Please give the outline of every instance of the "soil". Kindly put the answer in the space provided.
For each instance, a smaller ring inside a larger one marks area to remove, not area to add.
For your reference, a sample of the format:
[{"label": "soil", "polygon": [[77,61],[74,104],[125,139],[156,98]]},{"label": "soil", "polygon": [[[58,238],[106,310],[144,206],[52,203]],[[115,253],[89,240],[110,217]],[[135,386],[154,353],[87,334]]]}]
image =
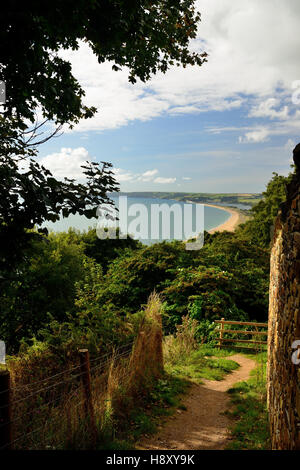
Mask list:
[{"label": "soil", "polygon": [[186,408],[186,410],[177,409],[174,416],[168,417],[159,429],[156,435],[144,437],[135,448],[143,450],[223,450],[230,441],[230,433],[229,429],[232,423],[229,417],[224,412],[230,408],[230,398],[226,391],[238,382],[248,380],[251,370],[255,368],[256,364],[253,360],[238,354],[229,357],[241,365],[238,369],[229,374],[221,381],[216,381],[204,380],[202,385],[193,384],[189,390],[189,392],[181,402]]}]

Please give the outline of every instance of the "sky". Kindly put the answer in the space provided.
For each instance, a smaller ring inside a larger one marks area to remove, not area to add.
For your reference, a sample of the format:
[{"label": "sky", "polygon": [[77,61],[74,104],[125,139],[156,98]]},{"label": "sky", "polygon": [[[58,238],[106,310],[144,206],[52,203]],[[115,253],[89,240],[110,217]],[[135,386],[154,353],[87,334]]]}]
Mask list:
[{"label": "sky", "polygon": [[61,51],[61,56],[70,61],[74,74],[86,92],[85,104],[96,106],[99,110],[93,118],[82,121],[71,130],[66,127],[60,137],[52,139],[41,146],[39,160],[58,177],[68,176],[80,179],[82,175],[81,166],[85,161],[107,161],[112,163],[122,191],[238,192],[262,192],[274,171],[287,176],[292,162],[292,149],[300,140],[300,36],[299,32],[300,0],[200,0],[195,3],[201,14],[197,38],[190,43],[190,50],[208,53],[208,62],[200,67],[172,68],[165,74],[157,74],[147,83],[129,84],[127,68],[117,72],[112,71],[112,63],[99,64],[87,45],[83,43],[78,51]]}]

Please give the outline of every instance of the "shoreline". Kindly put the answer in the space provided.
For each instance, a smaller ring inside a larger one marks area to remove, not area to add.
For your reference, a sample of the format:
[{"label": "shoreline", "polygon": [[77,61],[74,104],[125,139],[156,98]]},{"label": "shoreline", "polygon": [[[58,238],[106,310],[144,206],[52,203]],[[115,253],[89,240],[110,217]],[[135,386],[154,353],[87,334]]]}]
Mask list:
[{"label": "shoreline", "polygon": [[229,213],[230,215],[229,219],[223,223],[207,231],[211,234],[218,232],[221,232],[225,231],[234,232],[238,225],[239,225],[249,219],[236,208],[234,208],[227,206],[221,206],[214,204],[205,203],[192,201],[190,200],[185,201],[189,203],[201,204],[223,210]]},{"label": "shoreline", "polygon": [[227,221],[209,230],[208,233],[212,234],[216,232],[220,232],[225,231],[234,232],[237,226],[243,222],[243,218],[242,218],[240,213],[237,209],[226,206],[220,206],[213,204],[208,204],[204,203],[204,205],[212,207],[223,210],[229,213],[231,215],[230,216]]},{"label": "shoreline", "polygon": [[230,215],[229,219],[223,223],[209,230],[208,233],[212,234],[216,232],[228,231],[233,232],[235,231],[236,227],[247,220],[247,218],[241,214],[239,210],[236,208],[231,207],[227,206],[221,206],[214,204],[197,202],[189,200],[186,201],[190,203],[203,204],[204,206],[208,206],[223,210],[231,214]]}]

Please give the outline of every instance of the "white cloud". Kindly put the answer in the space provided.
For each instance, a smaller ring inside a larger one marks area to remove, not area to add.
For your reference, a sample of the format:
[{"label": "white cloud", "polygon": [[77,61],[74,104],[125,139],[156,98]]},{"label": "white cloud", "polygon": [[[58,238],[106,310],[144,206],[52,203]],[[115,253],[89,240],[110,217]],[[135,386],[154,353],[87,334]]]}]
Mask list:
[{"label": "white cloud", "polygon": [[176,181],[176,178],[160,177],[155,177],[158,173],[158,169],[148,170],[141,174],[136,174],[126,170],[118,168],[114,168],[113,171],[118,182],[143,182],[166,183],[172,183]]},{"label": "white cloud", "polygon": [[[54,176],[59,179],[63,179],[65,177],[72,178],[78,180],[84,179],[84,175],[81,166],[85,164],[88,160],[90,162],[94,160],[89,154],[87,150],[83,147],[73,148],[63,148],[58,152],[50,154],[40,159],[39,163],[49,169]],[[119,168],[113,168],[113,172],[117,181],[120,183],[129,182],[143,182],[166,183],[172,183],[176,181],[176,178],[160,177],[155,175],[159,173],[157,169],[147,170],[142,173],[134,173],[130,171]],[[20,167],[26,168],[21,161]]]},{"label": "white cloud", "polygon": [[238,138],[239,143],[257,143],[264,142],[268,140],[273,136],[294,136],[299,140],[300,118],[300,112],[296,112],[289,119],[285,120],[274,121],[271,125],[266,124],[262,126],[252,125],[254,126],[245,126],[237,127],[239,126],[217,127],[207,127],[206,130],[208,133],[217,134],[228,132],[239,132],[243,131],[246,133]]},{"label": "white cloud", "polygon": [[[141,83],[133,85],[128,82],[128,73],[127,69],[117,72],[112,71],[111,63],[106,63],[99,65],[96,58],[87,44],[82,44],[78,51],[62,51],[61,56],[71,62],[74,74],[84,88],[86,95],[84,101],[88,106],[94,105],[98,108],[97,114],[91,119],[85,120],[81,120],[79,124],[74,127],[74,131],[86,132],[91,130],[98,131],[120,127],[136,119],[144,121],[159,115],[169,108],[169,104],[158,96],[156,96]],[[65,132],[73,132],[65,127]]]},{"label": "white cloud", "polygon": [[73,148],[75,149],[62,147],[60,152],[53,153],[46,156],[40,159],[39,162],[41,164],[51,171],[51,172],[56,178],[61,179],[65,177],[73,178],[77,180],[83,179],[84,177],[83,171],[81,167],[83,165],[88,161],[90,162],[94,160],[89,154],[87,150],[83,147]]},{"label": "white cloud", "polygon": [[268,117],[272,119],[279,119],[286,120],[289,116],[289,111],[288,106],[284,106],[281,110],[276,110],[275,107],[280,105],[280,99],[270,98],[262,102],[255,106],[250,110],[249,117]]},{"label": "white cloud", "polygon": [[176,181],[176,177],[172,178],[156,177],[158,178],[155,178],[153,182],[156,183],[162,184],[169,183],[167,184],[171,183],[174,183]]},{"label": "white cloud", "polygon": [[254,130],[250,132],[245,133],[245,137],[240,136],[239,138],[239,142],[242,143],[256,143],[268,141],[269,133],[268,129],[262,128],[260,129]]},{"label": "white cloud", "polygon": [[288,139],[284,147],[285,147],[285,149],[291,152],[295,147],[296,145],[296,141],[292,139]]},{"label": "white cloud", "polygon": [[189,177],[182,177],[182,180],[189,181],[193,179]]},{"label": "white cloud", "polygon": [[136,175],[128,171],[118,168],[113,168],[113,171],[118,182],[125,182],[132,181],[136,180]]},{"label": "white cloud", "polygon": [[[126,68],[118,72],[112,72],[110,63],[99,64],[86,44],[82,45],[79,51],[65,51],[61,54],[72,62],[74,73],[86,91],[85,104],[98,106],[99,111],[94,118],[80,122],[73,130],[84,132],[91,130],[98,131],[123,126],[136,119],[147,120],[165,113],[172,114],[189,114],[211,110],[220,111],[238,108],[243,105],[253,105],[249,116],[283,120],[288,119],[289,110],[286,101],[293,91],[291,87],[292,82],[300,77],[300,64],[298,58],[300,43],[299,27],[300,7],[298,0],[275,0],[271,1],[251,0],[199,0],[197,4],[202,16],[202,21],[199,26],[198,38],[192,41],[191,49],[196,51],[205,49],[209,53],[208,62],[201,67],[173,68],[165,74],[158,74],[147,84],[139,83],[132,85],[128,83]],[[244,137],[245,140],[256,142],[265,137],[261,133]],[[284,128],[288,132],[290,125]]]},{"label": "white cloud", "polygon": [[192,106],[182,106],[174,107],[170,110],[170,114],[172,115],[181,114],[188,114],[199,113],[199,108],[196,106]]},{"label": "white cloud", "polygon": [[138,179],[139,180],[144,182],[148,182],[153,180],[154,176],[158,173],[158,170],[156,169],[152,170],[149,170],[143,173]]},{"label": "white cloud", "polygon": [[293,158],[293,149],[294,149],[296,145],[296,141],[292,139],[288,139],[285,145],[284,144],[284,149],[289,157],[289,164],[293,164],[294,163]]}]

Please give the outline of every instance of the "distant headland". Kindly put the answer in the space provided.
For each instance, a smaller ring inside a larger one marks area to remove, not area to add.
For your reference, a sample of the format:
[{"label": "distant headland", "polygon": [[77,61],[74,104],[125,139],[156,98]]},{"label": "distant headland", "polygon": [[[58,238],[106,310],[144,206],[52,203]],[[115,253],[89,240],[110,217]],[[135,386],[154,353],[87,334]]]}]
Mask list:
[{"label": "distant headland", "polygon": [[115,196],[120,195],[125,195],[129,197],[154,198],[165,199],[198,203],[210,204],[222,206],[231,206],[239,208],[244,208],[238,206],[244,206],[245,209],[253,207],[256,204],[264,197],[259,193],[206,193],[184,192],[155,192],[147,191],[145,192],[127,192],[111,193]]}]

